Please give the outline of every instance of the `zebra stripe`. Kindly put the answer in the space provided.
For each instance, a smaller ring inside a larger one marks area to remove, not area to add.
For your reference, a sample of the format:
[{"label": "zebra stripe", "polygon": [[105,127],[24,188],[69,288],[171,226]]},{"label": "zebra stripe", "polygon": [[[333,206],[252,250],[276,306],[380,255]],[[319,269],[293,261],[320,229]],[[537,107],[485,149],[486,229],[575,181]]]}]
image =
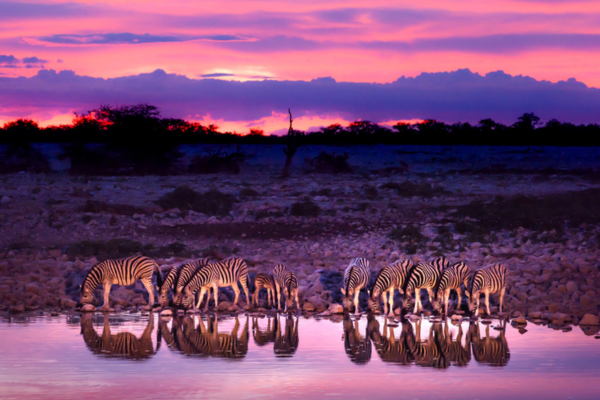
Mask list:
[{"label": "zebra stripe", "polygon": [[500,305],[499,309],[502,313],[503,300],[506,288],[506,281],[507,267],[502,264],[496,264],[487,268],[481,269],[475,272],[471,281],[469,305],[471,313],[475,307],[474,316],[478,315],[479,309],[480,295],[482,291],[485,295],[485,301],[487,314],[491,316],[489,304],[489,294],[500,293]]},{"label": "zebra stripe", "polygon": [[441,275],[435,295],[435,300],[433,303],[434,310],[439,310],[443,302],[444,308],[444,313],[448,313],[448,303],[450,292],[454,289],[457,293],[457,309],[460,309],[462,299],[461,296],[461,285],[464,285],[467,297],[469,297],[468,289],[469,269],[465,262],[458,262],[450,267],[446,268]]},{"label": "zebra stripe", "polygon": [[404,287],[406,280],[413,265],[410,260],[399,260],[394,263],[385,267],[379,271],[369,298],[368,301],[369,306],[372,312],[380,312],[380,307],[379,296],[383,296],[384,313],[388,315],[388,303],[389,305],[389,314],[393,315],[393,301],[394,293],[396,289],[402,294],[404,293],[402,288]]},{"label": "zebra stripe", "polygon": [[437,287],[441,274],[443,273],[444,263],[445,258],[441,257],[431,263],[421,262],[411,269],[409,278],[405,287],[404,308],[407,309],[411,300],[411,296],[414,291],[415,295],[415,304],[413,313],[416,313],[422,306],[420,296],[421,289],[426,289],[428,292],[430,301],[434,300],[433,290]]},{"label": "zebra stripe", "polygon": [[287,271],[284,278],[284,288],[283,290],[285,298],[285,313],[288,309],[292,307],[295,300],[296,304],[296,307],[299,308],[298,291],[298,283],[296,275],[292,271]]},{"label": "zebra stripe", "polygon": [[[267,326],[266,330],[261,330],[258,321],[258,317],[252,317],[252,327],[254,342],[259,346],[263,346],[276,340],[276,333],[279,328],[279,318],[276,317],[272,319],[267,316]],[[273,321],[273,324],[270,323]]]},{"label": "zebra stripe", "polygon": [[491,338],[489,334],[489,325],[486,325],[486,333],[483,341],[480,337],[480,333],[478,323],[471,324],[470,331],[471,341],[473,349],[473,356],[477,362],[493,366],[506,366],[510,358],[510,353],[505,335],[504,329],[502,329],[497,337]]},{"label": "zebra stripe", "polygon": [[352,304],[354,304],[356,314],[360,313],[358,298],[360,290],[367,287],[370,279],[370,264],[368,260],[364,258],[354,258],[344,272],[343,288],[341,290],[344,296],[343,302],[344,308],[349,309]]},{"label": "zebra stripe", "polygon": [[271,299],[275,304],[275,292],[276,288],[274,279],[271,275],[264,273],[260,273],[255,276],[254,283],[255,289],[252,301],[253,305],[258,305],[258,299],[261,289],[266,288],[267,292],[268,305],[271,306]]},{"label": "zebra stripe", "polygon": [[127,332],[122,332],[112,335],[109,322],[108,314],[104,314],[103,332],[101,336],[98,335],[93,325],[93,314],[89,313],[84,313],[81,318],[81,333],[87,348],[95,354],[106,357],[121,357],[139,360],[147,359],[152,356],[158,351],[160,344],[160,337],[157,343],[156,351],[153,347],[152,339],[151,335],[154,328],[154,318],[150,317],[145,329],[139,339],[133,333]]},{"label": "zebra stripe", "polygon": [[283,289],[285,286],[285,278],[288,271],[286,264],[276,264],[273,270],[273,276],[276,288],[277,304],[278,310],[282,309],[281,308],[281,298]]},{"label": "zebra stripe", "polygon": [[173,299],[173,303],[177,306],[181,306],[182,296],[182,292],[185,287],[196,273],[210,263],[210,258],[202,258],[197,260],[183,264],[175,284],[175,291]]},{"label": "zebra stripe", "polygon": [[148,307],[154,306],[154,288],[152,284],[152,277],[154,272],[156,272],[157,278],[157,286],[162,287],[162,275],[159,267],[157,263],[149,257],[141,256],[136,256],[127,258],[102,261],[92,267],[84,279],[81,289],[81,304],[92,304],[94,297],[94,291],[98,285],[102,284],[104,287],[104,303],[102,308],[109,309],[109,299],[110,289],[113,284],[122,285],[131,285],[140,279],[148,292],[149,296],[149,302]]},{"label": "zebra stripe", "polygon": [[292,357],[298,348],[299,342],[299,334],[298,330],[299,318],[294,319],[291,315],[288,315],[285,322],[285,329],[283,335],[281,331],[281,323],[279,320],[279,314],[274,318],[277,319],[277,326],[274,344],[274,348],[273,349],[276,357]]},{"label": "zebra stripe", "polygon": [[162,307],[166,307],[168,304],[168,293],[169,289],[174,289],[177,278],[181,271],[183,265],[178,265],[171,268],[164,280],[162,285],[158,289],[159,294],[158,301]]},{"label": "zebra stripe", "polygon": [[[212,286],[215,304],[215,310],[218,306],[218,287],[224,287],[231,286],[235,293],[234,305],[237,305],[240,292],[237,282],[240,282],[246,296],[247,305],[251,304],[248,288],[248,280],[247,263],[242,259],[233,257],[220,261],[210,263],[196,272],[184,289],[184,296],[183,305],[186,309],[193,305],[195,310],[199,307],[204,297],[205,291],[207,294],[207,299],[204,310],[208,311],[208,304],[209,300],[207,292]],[[194,305],[194,295],[198,290],[200,293],[198,303]]]},{"label": "zebra stripe", "polygon": [[373,340],[377,351],[382,361],[386,362],[395,363],[401,365],[409,365],[414,362],[414,358],[408,347],[406,338],[410,329],[412,329],[412,325],[407,321],[402,322],[402,329],[399,340],[396,338],[392,327],[387,326],[388,321],[386,317],[384,324],[383,333],[377,341]]},{"label": "zebra stripe", "polygon": [[345,314],[343,318],[344,340],[344,346],[346,354],[347,354],[352,362],[359,364],[365,364],[369,362],[372,354],[372,343],[369,335],[364,336],[359,333],[359,323],[358,319],[352,321],[349,315]]},{"label": "zebra stripe", "polygon": [[440,324],[432,324],[430,328],[428,340],[421,341],[421,320],[416,321],[416,338],[413,334],[411,329],[407,337],[407,344],[416,364],[425,367],[444,368],[447,366],[443,357],[436,339],[440,328],[434,326]]}]

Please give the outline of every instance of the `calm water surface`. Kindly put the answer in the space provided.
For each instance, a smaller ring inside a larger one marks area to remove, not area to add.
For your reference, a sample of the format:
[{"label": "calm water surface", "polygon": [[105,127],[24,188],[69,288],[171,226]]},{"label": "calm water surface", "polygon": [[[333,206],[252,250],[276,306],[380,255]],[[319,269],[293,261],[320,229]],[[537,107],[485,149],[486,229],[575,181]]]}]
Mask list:
[{"label": "calm water surface", "polygon": [[425,319],[402,324],[364,316],[359,320],[269,317],[181,317],[166,319],[156,316],[90,314],[82,316],[39,317],[0,322],[0,399],[41,398],[45,399],[142,398],[162,399],[172,397],[214,399],[270,398],[419,399],[431,398],[448,399],[600,399],[600,341],[576,328],[569,333],[529,324],[523,333],[509,325],[498,331],[500,322],[495,320],[488,325],[481,323],[433,323]]}]

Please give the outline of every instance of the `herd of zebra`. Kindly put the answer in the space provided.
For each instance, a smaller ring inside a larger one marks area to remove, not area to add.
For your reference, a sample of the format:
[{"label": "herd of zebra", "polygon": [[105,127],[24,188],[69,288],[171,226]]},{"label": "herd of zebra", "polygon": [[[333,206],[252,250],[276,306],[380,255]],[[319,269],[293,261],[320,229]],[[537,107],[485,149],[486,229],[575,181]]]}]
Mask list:
[{"label": "herd of zebra", "polygon": [[[165,307],[169,305],[169,292],[172,291],[171,300],[173,305],[178,307],[199,309],[206,294],[204,311],[208,311],[209,293],[212,288],[215,310],[218,306],[218,287],[231,287],[235,293],[234,306],[237,306],[240,293],[238,282],[242,286],[248,306],[257,304],[261,289],[266,289],[269,306],[276,303],[280,311],[282,295],[286,312],[295,305],[300,308],[298,296],[298,281],[296,275],[283,264],[276,264],[271,273],[258,273],[254,280],[255,291],[252,300],[249,295],[249,283],[248,266],[243,259],[236,257],[215,261],[203,258],[181,264],[172,268],[164,280],[159,266],[153,259],[143,256],[136,256],[127,258],[103,261],[93,266],[86,276],[81,287],[81,304],[93,303],[95,288],[104,285],[104,309],[109,308],[109,295],[112,284],[129,285],[140,279],[149,294],[149,307],[154,307],[154,288],[151,279],[156,272],[160,306]],[[420,293],[423,288],[427,291],[434,310],[448,314],[448,302],[451,291],[456,291],[460,309],[463,289],[468,300],[469,310],[477,317],[479,310],[480,294],[485,294],[486,313],[490,316],[489,295],[499,292],[501,313],[505,291],[507,268],[500,263],[471,273],[465,262],[459,262],[451,265],[445,257],[439,257],[429,262],[421,262],[414,264],[409,260],[400,260],[385,267],[379,271],[372,288],[368,289],[371,276],[370,262],[364,258],[354,258],[344,272],[342,291],[344,310],[350,310],[353,306],[356,315],[360,313],[359,294],[362,289],[366,289],[368,294],[368,305],[371,311],[380,313],[380,304],[382,300],[385,314],[392,315],[395,290],[403,294],[403,308],[408,311],[415,295],[413,314],[422,309]]]},{"label": "herd of zebra", "polygon": [[[275,357],[293,357],[299,346],[299,318],[288,315],[282,324],[281,316],[267,317],[266,328],[260,324],[260,318],[253,317],[250,330],[248,315],[240,332],[241,323],[236,315],[231,333],[219,331],[219,319],[215,316],[207,316],[205,320],[188,316],[175,316],[170,324],[165,318],[159,318],[155,348],[152,339],[152,333],[155,328],[155,319],[151,316],[140,338],[129,332],[112,333],[107,313],[103,317],[103,332],[99,335],[94,327],[93,314],[82,314],[81,319],[81,333],[87,348],[96,355],[103,357],[116,357],[140,360],[148,359],[158,352],[163,341],[171,351],[187,356],[223,358],[241,360],[248,354],[250,332],[257,347],[264,347],[272,343]],[[374,348],[382,361],[402,365],[414,365],[442,369],[452,366],[464,367],[474,358],[479,363],[495,366],[506,366],[511,356],[503,328],[496,337],[491,337],[489,324],[485,326],[485,334],[482,338],[479,323],[471,322],[465,336],[461,322],[457,326],[458,330],[455,336],[450,333],[448,319],[441,323],[432,323],[426,336],[422,337],[421,319],[413,323],[406,321],[401,322],[399,338],[394,331],[398,325],[385,318],[382,331],[379,322],[372,315],[368,315],[366,329],[361,332],[358,321],[345,315],[343,319],[343,333],[344,349],[352,363],[363,364],[369,362]]]}]

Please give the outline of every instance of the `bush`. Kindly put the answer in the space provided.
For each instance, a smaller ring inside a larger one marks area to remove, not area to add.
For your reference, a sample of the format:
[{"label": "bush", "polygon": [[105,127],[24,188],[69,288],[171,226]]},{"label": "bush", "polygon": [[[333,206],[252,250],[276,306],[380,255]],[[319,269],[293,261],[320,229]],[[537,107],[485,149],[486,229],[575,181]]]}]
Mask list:
[{"label": "bush", "polygon": [[231,155],[221,156],[217,154],[205,156],[195,156],[188,168],[188,172],[195,174],[216,174],[220,173],[239,174],[240,172],[239,159],[234,157]]},{"label": "bush", "polygon": [[313,168],[311,172],[320,173],[347,173],[352,172],[352,168],[350,166],[347,161],[349,157],[347,153],[340,155],[332,154],[322,151],[320,154],[312,159],[306,159],[306,162]]},{"label": "bush", "polygon": [[239,190],[239,195],[245,197],[255,197],[259,196],[259,192],[251,188],[243,188]]},{"label": "bush", "polygon": [[409,254],[415,254],[418,248],[427,238],[421,233],[420,228],[414,225],[407,225],[403,227],[397,227],[393,229],[389,234],[389,238],[398,242],[406,243],[405,251]]},{"label": "bush", "polygon": [[305,197],[301,202],[293,203],[290,209],[290,214],[293,216],[311,217],[315,217],[319,216],[321,212],[321,208],[308,197]]},{"label": "bush", "polygon": [[401,183],[393,182],[389,182],[384,184],[380,186],[380,188],[387,189],[391,189],[395,191],[399,195],[403,197],[415,197],[413,196],[429,198],[436,196],[439,196],[449,194],[450,192],[443,188],[438,186],[434,186],[429,184],[417,184],[410,182],[406,181]]},{"label": "bush", "polygon": [[191,210],[209,215],[226,215],[232,210],[235,199],[233,195],[223,193],[217,190],[210,190],[204,193],[199,193],[186,186],[182,186],[160,197],[157,203],[165,209],[178,208],[183,211]]}]

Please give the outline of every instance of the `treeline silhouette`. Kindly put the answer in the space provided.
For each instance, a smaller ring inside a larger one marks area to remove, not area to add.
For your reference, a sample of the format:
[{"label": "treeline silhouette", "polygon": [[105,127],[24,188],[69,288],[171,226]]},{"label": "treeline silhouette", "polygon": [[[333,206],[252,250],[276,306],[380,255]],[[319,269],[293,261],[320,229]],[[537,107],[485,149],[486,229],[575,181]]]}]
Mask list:
[{"label": "treeline silhouette", "polygon": [[[115,106],[105,105],[81,115],[76,114],[71,124],[41,128],[33,120],[21,119],[7,123],[0,130],[0,142],[2,149],[0,173],[23,169],[23,160],[27,160],[27,170],[45,171],[49,164],[34,147],[34,143],[61,143],[64,149],[62,157],[71,159],[71,172],[92,173],[112,173],[125,168],[137,173],[164,173],[172,168],[174,161],[180,158],[179,146],[183,144],[288,144],[290,133],[286,136],[265,135],[261,129],[250,129],[249,133],[221,132],[216,125],[205,125],[180,119],[162,118],[157,107],[147,104]],[[536,146],[600,146],[600,124],[577,125],[553,119],[544,124],[534,113],[525,113],[512,125],[504,125],[489,119],[482,119],[478,124],[460,123],[449,124],[431,119],[412,124],[398,123],[390,128],[368,121],[355,121],[346,126],[335,124],[324,127],[314,132],[306,132],[290,129],[297,146],[308,145],[334,145],[338,146],[383,144],[394,145],[489,145],[498,146],[513,145]],[[239,152],[231,154],[213,154],[195,159],[196,172],[202,173],[204,168],[212,168],[214,172],[219,172],[221,167],[214,165],[216,161],[224,162],[224,169],[232,168],[227,163],[234,164],[243,154]]]}]

